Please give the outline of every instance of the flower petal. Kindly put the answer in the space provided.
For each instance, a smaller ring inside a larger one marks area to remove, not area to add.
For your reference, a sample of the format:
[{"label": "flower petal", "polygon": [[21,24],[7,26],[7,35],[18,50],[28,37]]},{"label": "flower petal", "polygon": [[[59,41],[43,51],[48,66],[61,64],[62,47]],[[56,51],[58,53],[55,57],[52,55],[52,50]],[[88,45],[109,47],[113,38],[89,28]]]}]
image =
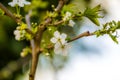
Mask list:
[{"label": "flower petal", "polygon": [[17,0],[13,0],[13,1],[8,3],[8,6],[9,4],[12,8],[13,7],[18,4]]},{"label": "flower petal", "polygon": [[62,45],[63,45],[68,42],[64,39],[59,40],[61,41]]},{"label": "flower petal", "polygon": [[16,35],[15,38],[16,40],[20,40],[21,36],[20,35]]},{"label": "flower petal", "polygon": [[67,35],[64,33],[62,33],[60,37],[62,39],[66,39]]},{"label": "flower petal", "polygon": [[73,20],[69,20],[69,24],[68,25],[72,27],[76,24],[75,23]]},{"label": "flower petal", "polygon": [[15,30],[14,33],[14,35],[16,35],[20,34],[20,31],[19,30]]},{"label": "flower petal", "polygon": [[54,37],[49,40],[53,43],[56,43],[58,40]]},{"label": "flower petal", "polygon": [[60,38],[60,34],[57,30],[56,32],[55,30],[54,35],[56,38]]},{"label": "flower petal", "polygon": [[62,52],[62,47],[60,43],[58,41],[54,46],[54,53],[57,54],[61,54]]},{"label": "flower petal", "polygon": [[24,4],[21,2],[20,2],[17,4],[21,7],[24,7]]},{"label": "flower petal", "polygon": [[18,4],[20,7],[24,7],[24,5],[30,5],[31,3],[25,0],[18,0]]},{"label": "flower petal", "polygon": [[70,12],[66,12],[65,16],[63,18],[64,21],[69,20],[72,14]]},{"label": "flower petal", "polygon": [[61,46],[60,42],[57,42],[54,46],[54,48],[61,48],[62,44]]},{"label": "flower petal", "polygon": [[62,49],[60,48],[55,48],[54,51],[55,54],[61,54],[62,53]]},{"label": "flower petal", "polygon": [[64,56],[67,56],[68,52],[69,52],[70,44],[66,43],[64,46],[63,50],[62,51],[62,52]]}]

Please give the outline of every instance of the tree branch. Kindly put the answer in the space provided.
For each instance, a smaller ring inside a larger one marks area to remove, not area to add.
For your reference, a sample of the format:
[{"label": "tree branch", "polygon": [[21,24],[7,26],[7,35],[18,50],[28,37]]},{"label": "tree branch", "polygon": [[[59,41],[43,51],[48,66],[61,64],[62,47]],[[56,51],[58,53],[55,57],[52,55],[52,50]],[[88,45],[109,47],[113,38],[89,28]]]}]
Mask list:
[{"label": "tree branch", "polygon": [[64,6],[65,0],[59,0],[59,1],[58,5],[55,9],[56,12],[60,12],[63,6]]},{"label": "tree branch", "polygon": [[[29,80],[34,80],[35,75],[38,62],[38,60],[40,52],[39,53],[40,49],[40,45],[42,37],[43,34],[47,25],[49,25],[52,20],[52,18],[48,17],[44,22],[44,23],[39,25],[39,27],[38,31],[35,36],[34,41],[35,45],[34,43],[34,48],[31,50],[33,50],[32,53],[32,62],[30,71]],[[64,0],[59,0],[58,6],[57,6],[55,10],[56,12],[60,12],[62,8],[64,5]]]},{"label": "tree branch", "polygon": [[[84,32],[77,36],[68,41],[68,43],[69,43],[78,39],[85,37],[94,35],[94,33],[89,33],[91,32],[88,31]],[[54,48],[54,45],[48,45],[47,49],[51,49]],[[42,49],[39,50],[44,51]]]},{"label": "tree branch", "polygon": [[0,7],[5,13],[5,15],[9,16],[11,18],[17,23],[21,23],[21,21],[14,16],[12,12],[7,9],[2,3],[0,3]]},{"label": "tree branch", "polygon": [[80,38],[90,36],[94,35],[94,33],[89,33],[91,32],[88,31],[84,32],[77,36],[68,41],[68,43],[76,40]]},{"label": "tree branch", "polygon": [[[6,8],[1,2],[0,4],[0,8],[6,13],[4,14],[8,16],[15,21],[17,23],[22,23],[22,21],[18,18],[15,17],[15,15],[13,15],[13,13]],[[29,29],[25,29],[26,31],[27,32],[33,35],[34,35],[32,31],[28,28]],[[29,26],[29,25],[28,24],[28,26]]]}]

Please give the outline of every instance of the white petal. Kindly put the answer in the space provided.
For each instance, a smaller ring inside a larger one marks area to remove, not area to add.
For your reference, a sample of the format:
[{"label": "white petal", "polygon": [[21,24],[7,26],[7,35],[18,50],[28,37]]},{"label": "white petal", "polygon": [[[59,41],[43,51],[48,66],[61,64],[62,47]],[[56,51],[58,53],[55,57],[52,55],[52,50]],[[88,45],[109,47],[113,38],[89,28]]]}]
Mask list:
[{"label": "white petal", "polygon": [[68,42],[64,39],[61,39],[62,46],[63,45]]},{"label": "white petal", "polygon": [[12,7],[16,6],[15,5],[13,2],[9,2],[8,5],[10,5]]},{"label": "white petal", "polygon": [[28,5],[31,4],[31,3],[25,0],[18,0],[18,4],[20,7],[24,7],[24,5]]},{"label": "white petal", "polygon": [[55,31],[54,34],[55,37],[58,38],[60,37],[60,33],[57,31]]},{"label": "white petal", "polygon": [[69,20],[72,14],[70,12],[66,12],[66,13],[63,19],[64,21]]},{"label": "white petal", "polygon": [[69,20],[69,24],[68,25],[72,27],[76,24],[75,23],[73,20]]},{"label": "white petal", "polygon": [[21,36],[20,35],[16,35],[15,38],[16,40],[20,40]]},{"label": "white petal", "polygon": [[62,53],[62,49],[60,48],[55,48],[54,51],[55,54],[61,54]]},{"label": "white petal", "polygon": [[49,40],[53,43],[56,43],[58,40],[54,37]]},{"label": "white petal", "polygon": [[8,3],[8,5],[11,5],[9,6],[14,7],[16,4],[17,6],[18,1],[17,3],[18,0],[13,0],[13,1]]},{"label": "white petal", "polygon": [[67,56],[68,52],[68,50],[70,47],[71,46],[67,43],[63,45],[62,46],[59,42],[55,44],[54,49],[55,54],[60,54],[64,56]]},{"label": "white petal", "polygon": [[16,35],[20,34],[20,31],[19,30],[15,30],[14,33],[14,35]]},{"label": "white petal", "polygon": [[22,3],[17,4],[21,7],[24,7],[24,4]]},{"label": "white petal", "polygon": [[54,48],[58,49],[56,48],[61,48],[62,44],[61,46],[60,42],[58,42],[54,45]]},{"label": "white petal", "polygon": [[57,54],[61,54],[62,52],[62,47],[60,43],[58,42],[57,42],[54,47],[54,53]]},{"label": "white petal", "polygon": [[67,56],[67,55],[69,51],[70,46],[67,42],[64,46],[63,51],[63,55],[66,56]]},{"label": "white petal", "polygon": [[62,33],[60,37],[62,39],[66,39],[67,35],[64,33]]}]

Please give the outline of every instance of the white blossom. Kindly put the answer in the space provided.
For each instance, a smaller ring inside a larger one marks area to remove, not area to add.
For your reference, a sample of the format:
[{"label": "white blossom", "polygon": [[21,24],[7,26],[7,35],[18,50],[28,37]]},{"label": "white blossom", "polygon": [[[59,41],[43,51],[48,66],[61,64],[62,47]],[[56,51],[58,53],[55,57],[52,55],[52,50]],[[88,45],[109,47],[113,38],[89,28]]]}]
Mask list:
[{"label": "white blossom", "polygon": [[75,23],[73,20],[69,20],[69,21],[68,25],[72,27],[76,24]]},{"label": "white blossom", "polygon": [[12,6],[10,7],[15,7],[17,5],[21,7],[24,7],[24,5],[30,5],[31,3],[25,0],[13,0],[13,1],[8,3],[8,5]]},{"label": "white blossom", "polygon": [[54,37],[50,39],[52,40],[49,40],[53,43],[61,42],[59,43],[64,44],[66,43],[66,40],[65,40],[67,37],[68,36],[64,33],[63,32],[60,36],[60,33],[57,31],[54,32]]},{"label": "white blossom", "polygon": [[56,54],[60,54],[67,55],[69,46],[68,45],[67,40],[66,42],[67,35],[64,33],[61,34],[57,31],[54,32],[54,36],[53,39],[52,37],[50,41],[55,44],[54,47],[54,53]]},{"label": "white blossom", "polygon": [[65,16],[63,18],[64,21],[69,20],[72,15],[70,12],[66,12]]},{"label": "white blossom", "polygon": [[20,31],[19,30],[15,30],[14,32],[15,38],[16,40],[20,40],[21,36],[20,35]]},{"label": "white blossom", "polygon": [[14,32],[15,38],[16,40],[20,40],[24,37],[25,33],[25,30],[19,31],[21,30],[15,30]]}]

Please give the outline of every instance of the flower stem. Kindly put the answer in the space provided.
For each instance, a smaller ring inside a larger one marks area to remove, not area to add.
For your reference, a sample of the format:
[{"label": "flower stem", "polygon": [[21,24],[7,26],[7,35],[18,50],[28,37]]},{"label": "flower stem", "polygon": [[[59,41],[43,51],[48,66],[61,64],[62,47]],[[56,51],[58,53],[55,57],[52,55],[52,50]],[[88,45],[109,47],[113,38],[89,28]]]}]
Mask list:
[{"label": "flower stem", "polygon": [[18,6],[16,6],[16,9],[17,13],[16,11],[17,15],[20,15],[20,7]]}]

